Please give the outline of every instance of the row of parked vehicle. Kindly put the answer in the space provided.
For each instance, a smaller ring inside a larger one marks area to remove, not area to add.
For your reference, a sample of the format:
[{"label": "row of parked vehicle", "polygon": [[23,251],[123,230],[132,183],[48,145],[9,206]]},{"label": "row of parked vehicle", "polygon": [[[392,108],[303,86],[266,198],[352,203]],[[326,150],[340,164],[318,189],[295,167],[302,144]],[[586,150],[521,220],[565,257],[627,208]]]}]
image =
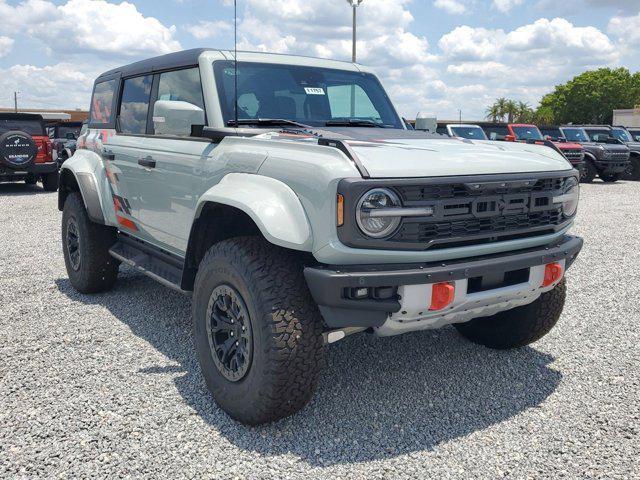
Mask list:
[{"label": "row of parked vehicle", "polygon": [[36,184],[39,180],[46,191],[56,191],[59,183],[58,171],[63,162],[72,156],[76,148],[76,143],[82,128],[82,122],[66,122],[46,123],[41,115],[35,114],[13,113],[2,113],[0,117],[0,182],[7,181],[23,181],[28,184]]},{"label": "row of parked vehicle", "polygon": [[437,132],[444,135],[475,140],[484,140],[522,142],[544,144],[561,152],[574,167],[580,171],[582,182],[591,182],[598,176],[605,182],[614,182],[622,178],[640,181],[640,128],[630,129],[621,126],[591,125],[538,126],[530,124],[500,123],[456,124],[438,123]]}]

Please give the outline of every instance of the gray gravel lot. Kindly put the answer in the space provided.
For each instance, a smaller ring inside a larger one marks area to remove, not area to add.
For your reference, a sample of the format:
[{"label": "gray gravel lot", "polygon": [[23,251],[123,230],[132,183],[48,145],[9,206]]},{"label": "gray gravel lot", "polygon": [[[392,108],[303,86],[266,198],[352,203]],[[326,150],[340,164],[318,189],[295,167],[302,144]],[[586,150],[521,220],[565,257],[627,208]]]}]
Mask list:
[{"label": "gray gravel lot", "polygon": [[22,185],[0,185],[0,477],[63,477],[332,478],[639,478],[640,426],[640,183],[622,182],[612,185],[597,182],[584,188],[575,232],[585,237],[586,247],[569,274],[569,299],[560,323],[548,336],[532,347],[510,352],[496,352],[467,343],[450,328],[383,339],[360,335],[329,347],[327,367],[313,403],[297,415],[273,425],[250,429],[232,421],[210,400],[193,353],[189,299],[125,268],[114,291],[89,297],[73,291],[66,277],[59,239],[60,214],[56,208],[56,195]]}]

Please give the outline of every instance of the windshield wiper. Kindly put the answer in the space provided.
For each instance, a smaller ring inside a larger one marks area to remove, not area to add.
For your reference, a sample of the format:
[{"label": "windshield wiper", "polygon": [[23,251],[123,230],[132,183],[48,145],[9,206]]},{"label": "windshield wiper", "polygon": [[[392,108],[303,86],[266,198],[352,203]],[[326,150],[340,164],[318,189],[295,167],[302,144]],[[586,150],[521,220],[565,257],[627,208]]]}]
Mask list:
[{"label": "windshield wiper", "polygon": [[268,118],[258,118],[254,119],[249,119],[229,120],[227,123],[228,126],[249,126],[253,125],[264,126],[275,126],[288,125],[295,126],[306,129],[313,129],[313,127],[308,125],[291,120],[286,119]]},{"label": "windshield wiper", "polygon": [[388,125],[378,123],[372,120],[363,119],[345,118],[336,119],[329,120],[324,124],[327,126],[355,126],[376,128],[386,128]]}]

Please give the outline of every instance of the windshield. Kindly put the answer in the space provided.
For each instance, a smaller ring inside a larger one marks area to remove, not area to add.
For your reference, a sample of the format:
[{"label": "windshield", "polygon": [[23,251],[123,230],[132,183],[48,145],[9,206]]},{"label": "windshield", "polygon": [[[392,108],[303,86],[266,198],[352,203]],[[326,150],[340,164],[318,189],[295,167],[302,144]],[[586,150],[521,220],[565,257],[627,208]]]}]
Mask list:
[{"label": "windshield", "polygon": [[487,140],[487,137],[484,132],[480,127],[472,127],[450,126],[453,135],[464,138],[468,139],[483,140]]},{"label": "windshield", "polygon": [[633,137],[635,141],[640,141],[640,129],[629,129],[628,131]]},{"label": "windshield", "polygon": [[563,137],[563,135],[559,128],[541,128],[540,130],[542,134],[546,137],[550,137],[555,140],[555,139],[559,139]]},{"label": "windshield", "polygon": [[58,138],[67,138],[67,134],[74,134],[74,135],[76,139],[79,135],[81,128],[82,127],[70,127],[62,126],[57,129],[58,130],[57,134]]},{"label": "windshield", "polygon": [[623,142],[631,142],[631,139],[628,134],[624,129],[618,128],[612,128],[611,131],[611,135],[615,138],[622,141]]},{"label": "windshield", "polygon": [[9,131],[21,131],[26,133],[30,135],[41,136],[45,135],[42,123],[38,121],[5,119],[0,119],[0,134],[3,134]]},{"label": "windshield", "polygon": [[589,136],[585,130],[581,128],[563,128],[562,130],[566,139],[570,141],[581,142],[589,142],[590,140]]},{"label": "windshield", "polygon": [[513,126],[512,128],[518,140],[543,140],[543,136],[537,127],[533,126]]},{"label": "windshield", "polygon": [[[325,126],[328,122],[343,126],[361,126],[357,122],[392,128],[403,129],[402,124],[384,90],[376,78],[370,74],[314,67],[239,62],[237,68],[237,87],[238,91],[237,108],[238,119],[245,122],[254,119],[284,119],[314,126]],[[225,125],[234,124],[234,83],[235,72],[234,63],[230,61],[216,61],[213,67]]]}]

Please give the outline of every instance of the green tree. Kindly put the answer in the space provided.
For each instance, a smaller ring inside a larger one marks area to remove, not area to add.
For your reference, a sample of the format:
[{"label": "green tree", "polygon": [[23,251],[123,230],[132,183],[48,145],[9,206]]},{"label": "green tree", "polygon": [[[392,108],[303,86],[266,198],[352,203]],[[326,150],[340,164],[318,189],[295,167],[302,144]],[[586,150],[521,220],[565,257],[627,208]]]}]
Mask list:
[{"label": "green tree", "polygon": [[565,84],[556,86],[553,92],[543,96],[535,116],[549,120],[555,123],[580,123],[611,124],[614,109],[633,108],[640,100],[640,75],[637,73],[633,75],[625,68],[612,69],[608,68],[602,68],[597,70],[587,71],[575,77]]}]

